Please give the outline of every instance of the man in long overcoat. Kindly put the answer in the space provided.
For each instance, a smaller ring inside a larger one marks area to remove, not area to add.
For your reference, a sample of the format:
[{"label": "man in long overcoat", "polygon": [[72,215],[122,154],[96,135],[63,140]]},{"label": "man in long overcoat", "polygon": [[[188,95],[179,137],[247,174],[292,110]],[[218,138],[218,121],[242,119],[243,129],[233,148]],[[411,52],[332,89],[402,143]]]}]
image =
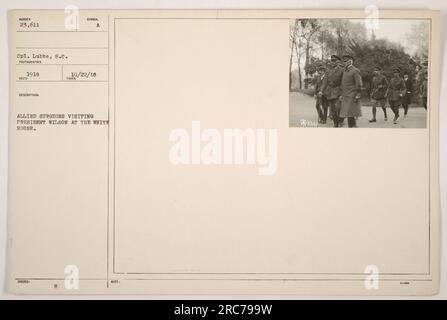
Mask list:
[{"label": "man in long overcoat", "polygon": [[352,128],[357,126],[356,123],[356,118],[362,116],[360,102],[360,97],[362,85],[362,80],[360,70],[353,66],[353,62],[354,58],[349,55],[344,55],[342,58],[345,66],[342,78],[341,87],[342,91],[340,99],[341,101],[340,118],[348,118],[348,127]]}]

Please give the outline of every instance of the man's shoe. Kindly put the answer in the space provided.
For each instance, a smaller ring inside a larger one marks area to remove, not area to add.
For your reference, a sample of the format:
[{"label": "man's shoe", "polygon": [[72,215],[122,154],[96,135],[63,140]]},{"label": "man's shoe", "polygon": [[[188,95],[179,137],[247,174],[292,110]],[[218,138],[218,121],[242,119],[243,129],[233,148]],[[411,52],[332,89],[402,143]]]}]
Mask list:
[{"label": "man's shoe", "polygon": [[376,119],[372,119],[368,121],[371,123],[376,122],[378,121]]}]

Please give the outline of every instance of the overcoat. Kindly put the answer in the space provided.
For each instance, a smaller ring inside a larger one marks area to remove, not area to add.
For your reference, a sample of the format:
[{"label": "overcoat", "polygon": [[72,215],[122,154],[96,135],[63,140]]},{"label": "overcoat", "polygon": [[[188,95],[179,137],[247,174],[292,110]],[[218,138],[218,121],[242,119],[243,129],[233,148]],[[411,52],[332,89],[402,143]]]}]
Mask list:
[{"label": "overcoat", "polygon": [[362,86],[362,80],[360,70],[355,67],[351,65],[345,69],[343,73],[341,85],[342,95],[341,107],[339,116],[343,118],[348,117],[357,117],[361,116],[361,108],[359,99],[354,98],[360,94]]}]

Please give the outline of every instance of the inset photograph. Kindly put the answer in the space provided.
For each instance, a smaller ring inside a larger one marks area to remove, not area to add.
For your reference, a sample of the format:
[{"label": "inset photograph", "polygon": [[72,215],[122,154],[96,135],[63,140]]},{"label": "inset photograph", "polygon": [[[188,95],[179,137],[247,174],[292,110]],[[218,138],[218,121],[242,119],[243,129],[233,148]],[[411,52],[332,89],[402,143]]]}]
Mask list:
[{"label": "inset photograph", "polygon": [[378,128],[427,128],[428,93],[430,24],[430,20],[394,19],[298,19],[290,21],[289,104],[289,127]]}]

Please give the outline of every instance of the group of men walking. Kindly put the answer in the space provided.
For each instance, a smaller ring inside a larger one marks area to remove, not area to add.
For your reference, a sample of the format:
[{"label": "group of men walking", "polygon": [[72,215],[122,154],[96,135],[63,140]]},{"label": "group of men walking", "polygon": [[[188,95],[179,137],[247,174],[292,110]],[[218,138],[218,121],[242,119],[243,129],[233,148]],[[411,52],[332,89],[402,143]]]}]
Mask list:
[{"label": "group of men walking", "polygon": [[[332,54],[328,68],[324,66],[319,66],[317,70],[317,74],[314,80],[315,88],[316,107],[319,119],[319,123],[325,124],[327,120],[329,110],[329,116],[332,120],[335,128],[343,126],[345,117],[349,128],[357,127],[357,118],[362,115],[360,102],[361,92],[363,85],[360,70],[353,65],[354,58],[348,54],[341,57]],[[381,67],[377,66],[374,71],[374,75],[372,79],[370,95],[372,103],[372,118],[369,123],[377,122],[377,108],[382,108],[384,115],[384,120],[387,121],[387,107],[388,104],[394,115],[393,121],[396,125],[399,117],[399,108],[403,107],[405,117],[408,113],[408,109],[413,91],[413,82],[405,72],[403,79],[400,75],[402,71],[398,68],[393,68],[393,76],[389,81],[382,73]],[[420,92],[424,107],[426,110],[427,100],[427,73],[425,68],[425,73],[419,72],[417,81],[420,82]]]}]

